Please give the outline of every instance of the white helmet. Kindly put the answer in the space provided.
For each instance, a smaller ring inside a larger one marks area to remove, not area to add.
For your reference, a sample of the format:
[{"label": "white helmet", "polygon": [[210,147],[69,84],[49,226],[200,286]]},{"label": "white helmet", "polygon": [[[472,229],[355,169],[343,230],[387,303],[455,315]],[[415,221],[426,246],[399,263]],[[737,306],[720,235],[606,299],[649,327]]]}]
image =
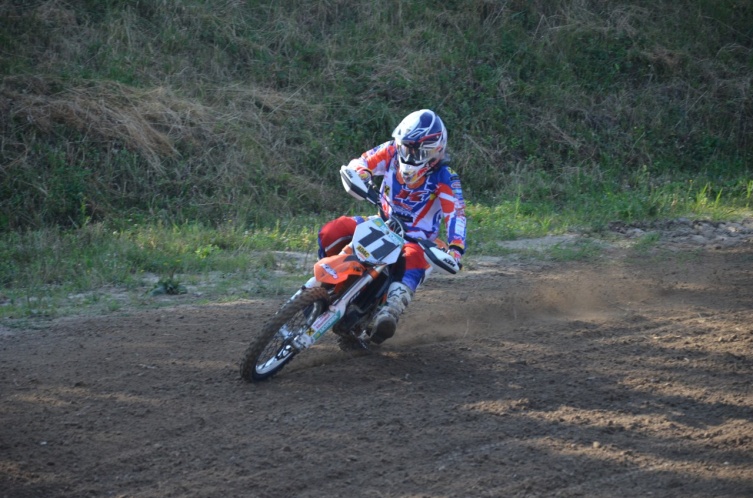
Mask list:
[{"label": "white helmet", "polygon": [[440,160],[444,158],[447,141],[447,131],[444,124],[437,114],[430,110],[424,109],[412,113],[405,117],[392,133],[398,155],[399,171],[404,182],[409,185],[416,182],[429,172]]}]

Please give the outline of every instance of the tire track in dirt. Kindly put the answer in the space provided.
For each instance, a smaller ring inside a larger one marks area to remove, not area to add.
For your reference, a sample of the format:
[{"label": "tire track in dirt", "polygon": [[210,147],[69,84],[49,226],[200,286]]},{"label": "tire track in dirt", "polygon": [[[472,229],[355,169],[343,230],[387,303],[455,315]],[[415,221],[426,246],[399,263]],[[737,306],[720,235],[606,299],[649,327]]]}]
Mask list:
[{"label": "tire track in dirt", "polygon": [[427,282],[402,318],[397,336],[371,355],[347,355],[327,341],[301,356],[269,382],[253,386],[238,380],[237,364],[253,325],[273,313],[281,300],[244,301],[220,306],[192,306],[61,320],[42,330],[12,330],[0,338],[0,496],[344,496],[745,496],[753,493],[753,324],[750,246],[672,252],[661,247],[642,253],[615,249],[596,262],[525,262],[510,258],[480,259],[456,278],[438,277]]}]

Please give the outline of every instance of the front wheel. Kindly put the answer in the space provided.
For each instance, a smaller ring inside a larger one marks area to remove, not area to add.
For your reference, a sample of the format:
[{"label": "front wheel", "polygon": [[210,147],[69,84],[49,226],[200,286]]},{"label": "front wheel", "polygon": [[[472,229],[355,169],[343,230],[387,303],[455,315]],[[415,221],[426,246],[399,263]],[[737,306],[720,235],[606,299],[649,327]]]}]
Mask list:
[{"label": "front wheel", "polygon": [[252,340],[245,352],[240,364],[240,374],[243,379],[250,382],[265,380],[280,371],[299,351],[290,344],[292,339],[309,328],[314,321],[326,310],[329,304],[329,295],[326,289],[319,287],[304,290],[284,305],[263,327]]}]

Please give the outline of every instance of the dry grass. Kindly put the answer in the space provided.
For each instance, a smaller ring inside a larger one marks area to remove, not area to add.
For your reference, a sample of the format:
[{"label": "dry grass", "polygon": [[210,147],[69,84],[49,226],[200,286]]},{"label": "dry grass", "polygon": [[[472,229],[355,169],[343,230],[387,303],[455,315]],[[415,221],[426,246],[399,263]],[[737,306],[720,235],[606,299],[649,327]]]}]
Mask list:
[{"label": "dry grass", "polygon": [[753,155],[752,41],[753,7],[729,0],[706,3],[693,10],[670,0],[649,4],[598,0],[463,0],[447,4],[353,0],[254,2],[227,0],[216,2],[72,2],[50,0],[0,4],[0,160],[3,176],[0,180],[0,229],[75,224],[127,214],[168,221],[196,219],[211,225],[228,218],[258,221],[283,215],[340,210],[349,206],[338,194],[336,167],[387,137],[401,116],[421,106],[437,109],[450,127],[450,147],[469,198],[493,202],[519,196],[533,203],[564,203],[583,194],[575,171],[598,172],[596,189],[613,190],[647,167],[652,175],[690,174],[717,178],[740,173]]},{"label": "dry grass", "polygon": [[0,104],[10,120],[20,122],[42,134],[51,135],[61,126],[73,130],[95,143],[119,143],[124,147],[145,157],[151,166],[160,169],[160,157],[170,157],[178,153],[172,143],[178,137],[184,138],[197,135],[197,130],[208,114],[206,109],[198,105],[189,105],[184,101],[174,98],[163,88],[139,91],[114,82],[93,82],[85,86],[68,87],[58,92],[52,89],[64,87],[61,82],[41,77],[11,77],[5,79],[0,90]]}]

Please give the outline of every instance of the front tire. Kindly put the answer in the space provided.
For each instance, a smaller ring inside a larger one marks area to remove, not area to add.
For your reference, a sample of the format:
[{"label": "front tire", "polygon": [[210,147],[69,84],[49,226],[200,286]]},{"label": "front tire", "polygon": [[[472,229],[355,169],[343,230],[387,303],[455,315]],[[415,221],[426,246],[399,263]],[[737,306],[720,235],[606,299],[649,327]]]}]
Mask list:
[{"label": "front tire", "polygon": [[267,379],[279,372],[299,351],[290,344],[291,339],[310,326],[327,308],[330,302],[329,295],[326,289],[319,287],[304,290],[284,305],[263,327],[254,337],[245,352],[240,364],[240,374],[243,379],[249,382],[255,382]]}]

